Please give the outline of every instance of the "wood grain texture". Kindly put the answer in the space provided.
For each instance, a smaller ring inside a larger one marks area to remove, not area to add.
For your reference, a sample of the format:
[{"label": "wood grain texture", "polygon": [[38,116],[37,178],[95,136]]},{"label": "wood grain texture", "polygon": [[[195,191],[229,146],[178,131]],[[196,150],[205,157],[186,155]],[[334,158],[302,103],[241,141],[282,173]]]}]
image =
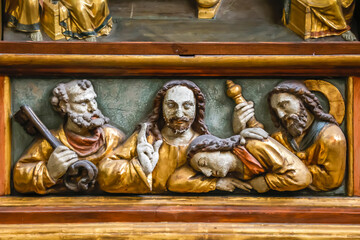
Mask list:
[{"label": "wood grain texture", "polygon": [[354,136],[354,141],[353,145],[354,151],[354,195],[356,196],[360,196],[360,113],[359,109],[360,103],[360,79],[359,77],[355,77],[353,78],[354,84],[353,82],[354,86],[353,88],[354,92],[354,114],[353,118]]},{"label": "wood grain texture", "polygon": [[10,80],[8,77],[0,76],[0,196],[10,194],[10,190],[11,152],[11,128],[10,124],[11,108],[11,95]]},{"label": "wood grain texture", "polygon": [[[332,224],[347,224],[360,223],[360,199],[356,198],[343,199],[329,198],[317,203],[317,199],[306,199],[276,198],[275,202],[272,198],[246,198],[242,204],[243,198],[239,197],[232,199],[219,197],[215,198],[175,197],[131,197],[89,198],[50,198],[44,197],[34,202],[25,198],[19,199],[24,204],[16,204],[16,198],[2,198],[9,203],[0,205],[0,224],[16,224],[20,222],[26,224],[61,223],[85,223],[108,222],[208,222],[231,223],[291,223]],[[102,204],[96,204],[97,200]]]},{"label": "wood grain texture", "polygon": [[204,56],[184,57],[172,55],[70,55],[52,55],[47,54],[43,55],[23,54],[2,54],[0,57],[0,73],[16,75],[44,75],[101,76],[172,76],[176,75],[189,76],[313,76],[317,75],[322,76],[326,75],[339,76],[360,75],[360,55],[323,55],[317,56],[281,55],[273,56],[269,55],[263,56],[254,55],[220,56]]},{"label": "wood grain texture", "polygon": [[193,55],[309,55],[313,56],[320,55],[333,55],[360,54],[360,43],[356,42],[338,42],[314,43],[238,43],[231,42],[223,43],[209,43],[205,42],[191,43],[175,43],[153,42],[124,42],[102,43],[76,42],[0,42],[0,53],[7,53],[34,54],[69,54],[114,55]]},{"label": "wood grain texture", "polygon": [[347,185],[347,195],[350,196],[354,196],[354,80],[353,76],[348,78],[347,87],[347,97],[346,116],[347,138],[347,146],[348,150],[347,161],[348,175],[347,180],[348,178]]},{"label": "wood grain texture", "polygon": [[229,206],[250,207],[254,206],[263,207],[269,206],[278,207],[311,207],[316,208],[320,207],[329,208],[336,208],[340,207],[347,208],[360,208],[360,198],[353,197],[321,197],[317,198],[313,197],[306,198],[296,197],[257,197],[235,196],[170,196],[148,195],[124,196],[119,196],[110,195],[106,196],[92,196],[62,197],[58,196],[54,197],[47,196],[35,197],[4,197],[0,199],[0,207],[58,207],[56,206],[77,207],[81,206],[86,207],[96,206],[94,207],[115,207],[130,206],[134,207],[153,206]]},{"label": "wood grain texture", "polygon": [[185,239],[193,240],[202,239],[222,239],[235,240],[258,239],[290,239],[314,239],[318,240],[333,239],[360,239],[360,225],[326,225],[316,224],[312,225],[302,224],[250,224],[228,223],[155,223],[151,222],[147,223],[131,223],[107,223],[85,224],[28,224],[10,225],[8,224],[0,225],[0,239],[11,239],[15,240],[30,239],[75,239],[79,240],[100,239]]}]

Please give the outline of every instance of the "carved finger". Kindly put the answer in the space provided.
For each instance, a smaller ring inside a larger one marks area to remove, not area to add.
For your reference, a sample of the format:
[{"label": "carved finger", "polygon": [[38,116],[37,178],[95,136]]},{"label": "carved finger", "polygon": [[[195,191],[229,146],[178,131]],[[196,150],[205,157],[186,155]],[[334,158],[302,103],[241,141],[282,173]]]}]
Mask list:
[{"label": "carved finger", "polygon": [[54,151],[54,153],[59,153],[69,150],[69,148],[63,145],[62,146],[58,146]]},{"label": "carved finger", "polygon": [[250,192],[252,188],[253,187],[249,184],[236,179],[235,180],[234,178],[233,183],[237,188]]},{"label": "carved finger", "polygon": [[66,163],[67,167],[68,167],[77,162],[78,161],[79,161],[77,157],[75,158],[69,159]]},{"label": "carved finger", "polygon": [[147,143],[146,133],[147,127],[147,123],[142,123],[141,126],[141,128],[138,134],[137,140],[138,142],[138,144],[143,143]]},{"label": "carved finger", "polygon": [[150,160],[153,168],[153,170],[158,162],[159,158],[159,155],[156,151],[152,156],[152,158]]},{"label": "carved finger", "polygon": [[246,144],[246,140],[243,136],[239,136],[241,137],[240,144],[241,146],[242,144],[242,146]]},{"label": "carved finger", "polygon": [[150,173],[151,173],[152,166],[150,161],[148,157],[144,154],[142,152],[139,156],[139,160],[144,172],[146,175]]},{"label": "carved finger", "polygon": [[158,152],[161,146],[162,146],[163,140],[157,140],[154,144],[154,152]]},{"label": "carved finger", "polygon": [[247,138],[259,140],[263,140],[264,138],[262,136],[252,132],[246,132],[246,134],[242,135],[246,138]]},{"label": "carved finger", "polygon": [[77,156],[77,155],[74,151],[68,150],[70,151],[64,151],[60,153],[56,154],[56,155],[59,159],[68,158],[66,157],[71,156],[73,155]]},{"label": "carved finger", "polygon": [[245,106],[238,111],[240,114],[243,114],[247,111],[251,109],[254,110],[253,106],[251,105],[247,105]]},{"label": "carved finger", "polygon": [[154,152],[154,147],[150,144],[146,142],[147,143],[142,143],[137,146],[138,151],[147,151]]},{"label": "carved finger", "polygon": [[255,113],[254,108],[250,108],[252,109],[249,109],[242,113],[240,118],[246,120],[244,119],[248,120],[246,122],[253,116],[254,116]]},{"label": "carved finger", "polygon": [[254,128],[255,131],[256,129],[257,134],[258,134],[263,137],[266,138],[270,137],[269,136],[269,133],[264,130],[265,129],[259,128]]},{"label": "carved finger", "polygon": [[77,159],[78,161],[78,155],[74,153],[72,154],[70,154],[63,158],[64,159],[63,162],[68,162],[72,160],[73,159]]},{"label": "carved finger", "polygon": [[247,190],[252,189],[252,186],[250,184],[234,178],[233,177],[232,182],[236,187],[244,190],[249,189]]},{"label": "carved finger", "polygon": [[238,104],[235,106],[235,111],[238,111],[248,105],[248,103],[247,102],[243,102]]}]

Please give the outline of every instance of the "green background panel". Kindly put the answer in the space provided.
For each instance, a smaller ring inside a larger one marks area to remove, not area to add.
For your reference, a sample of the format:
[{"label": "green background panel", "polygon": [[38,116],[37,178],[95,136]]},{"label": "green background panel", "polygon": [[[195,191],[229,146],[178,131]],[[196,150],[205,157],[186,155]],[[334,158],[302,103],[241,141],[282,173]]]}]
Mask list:
[{"label": "green background panel", "polygon": [[[122,130],[128,136],[132,133],[137,123],[143,120],[152,109],[153,99],[157,91],[165,83],[173,78],[153,78],[147,78],[89,79],[93,84],[98,97],[97,98],[98,104],[104,115],[108,116],[111,120],[111,124]],[[235,105],[234,101],[226,96],[226,79],[231,79],[236,83],[242,86],[245,99],[255,102],[255,112],[257,120],[263,123],[267,131],[271,133],[276,130],[271,121],[268,109],[266,95],[276,85],[285,79],[218,78],[191,78],[187,77],[175,79],[185,79],[194,81],[201,89],[204,93],[206,98],[206,122],[212,134],[221,137],[228,137],[233,134],[231,125],[233,109]],[[25,104],[29,105],[49,129],[57,128],[62,122],[62,118],[52,108],[49,99],[53,88],[59,83],[70,81],[74,79],[22,78],[12,78],[12,113],[16,112],[21,105]],[[24,150],[29,146],[33,138],[26,133],[19,124],[14,121],[12,123],[12,164],[14,164],[21,155]],[[325,79],[333,84],[338,88],[346,100],[346,79]],[[326,111],[329,109],[327,99],[321,94],[317,94],[320,101]],[[336,190],[325,194],[344,194],[344,186]],[[345,122],[341,126],[345,133]]]}]

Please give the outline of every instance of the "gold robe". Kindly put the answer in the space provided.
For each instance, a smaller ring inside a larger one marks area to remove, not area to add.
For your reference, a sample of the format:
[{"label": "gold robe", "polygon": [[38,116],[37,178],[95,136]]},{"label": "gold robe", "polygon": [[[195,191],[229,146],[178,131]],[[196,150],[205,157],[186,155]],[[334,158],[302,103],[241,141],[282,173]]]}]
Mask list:
[{"label": "gold robe", "polygon": [[[108,35],[112,28],[112,20],[107,2],[107,0],[61,0],[56,4],[59,4],[59,23],[63,30],[63,34],[68,38],[76,38],[81,39],[92,36]],[[31,32],[40,31],[40,7],[39,0],[7,0],[6,2],[5,11],[8,17],[8,26],[13,27],[20,31],[27,32]],[[52,0],[43,0],[47,2]]]},{"label": "gold robe", "polygon": [[39,0],[5,0],[5,12],[7,19],[8,17],[7,23],[8,27],[12,27],[19,31],[26,32],[33,32],[40,31],[40,9]]},{"label": "gold robe", "polygon": [[327,191],[340,186],[344,178],[346,163],[346,140],[344,135],[340,128],[333,124],[327,124],[320,132],[312,145],[303,151],[298,152],[293,149],[286,136],[281,132],[275,132],[272,137],[278,141],[297,156],[308,168],[312,175],[312,182],[310,186],[311,189],[319,191]]},{"label": "gold robe", "polygon": [[112,28],[112,24],[113,24],[108,5],[107,0],[60,0],[63,5],[65,6],[68,11],[60,11],[60,24],[63,29],[63,34],[68,38],[76,38],[81,39],[86,38],[90,36],[97,36],[108,35]]},{"label": "gold robe", "polygon": [[[310,173],[304,164],[292,153],[277,141],[270,137],[269,138],[261,141],[252,139],[248,140],[245,146],[248,151],[256,158],[263,167],[265,171],[264,177],[268,185],[272,190],[281,191],[297,191],[306,188],[312,181]],[[250,170],[244,165],[243,174],[239,175],[239,179],[248,180],[257,176],[252,174]]]},{"label": "gold robe", "polygon": [[335,35],[340,35],[346,31],[350,30],[349,24],[353,15],[354,9],[355,7],[354,0],[296,0],[305,3],[303,4],[310,7],[311,24],[310,38],[316,38]]},{"label": "gold robe", "polygon": [[[46,165],[48,160],[53,150],[50,144],[44,139],[37,139],[23,154],[16,164],[13,171],[13,176],[14,186],[17,191],[22,193],[35,192],[39,194],[56,193],[54,192],[63,191],[63,188],[51,188],[57,183],[50,178]],[[80,160],[88,160],[97,165],[104,158],[112,154],[113,149],[117,147],[124,139],[124,134],[119,130],[109,125],[103,125],[104,136],[103,134],[105,144],[94,154],[84,157],[79,157]],[[65,134],[63,127],[55,131],[52,131],[53,135],[57,138],[68,148],[76,152],[69,143]],[[57,182],[61,183],[61,179]]]},{"label": "gold robe", "polygon": [[[176,146],[171,145],[164,141],[159,151],[159,160],[152,174],[146,176],[137,157],[137,153],[136,149],[138,132],[135,132],[125,143],[116,150],[114,155],[101,161],[99,165],[99,174],[98,181],[101,189],[107,192],[114,193],[134,193],[138,194],[149,193],[162,193],[168,190],[176,192],[206,192],[215,190],[216,186],[216,179],[212,178],[207,178],[193,170],[187,163],[187,155],[186,155],[188,144]],[[150,144],[154,144],[154,139],[151,134],[147,139]],[[189,143],[198,136],[196,133]]]}]

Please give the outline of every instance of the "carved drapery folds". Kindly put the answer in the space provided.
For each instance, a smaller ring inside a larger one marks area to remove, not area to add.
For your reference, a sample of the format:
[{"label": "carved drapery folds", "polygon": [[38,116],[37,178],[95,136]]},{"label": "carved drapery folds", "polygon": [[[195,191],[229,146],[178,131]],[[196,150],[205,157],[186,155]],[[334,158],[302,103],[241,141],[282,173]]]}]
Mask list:
[{"label": "carved drapery folds", "polygon": [[[155,96],[152,110],[146,119],[137,125],[136,130],[126,139],[121,131],[108,124],[109,119],[104,116],[98,108],[95,90],[89,80],[76,80],[59,84],[53,89],[51,103],[56,111],[65,119],[57,130],[52,131],[52,135],[60,141],[62,146],[55,146],[43,137],[38,138],[22,155],[14,167],[13,174],[14,188],[21,193],[34,192],[41,194],[66,192],[72,190],[64,182],[64,177],[71,165],[81,160],[90,161],[98,169],[97,183],[93,192],[127,193],[134,194],[175,192],[184,193],[201,193],[215,191],[244,191],[254,193],[262,193],[270,191],[295,191],[307,189],[313,192],[335,190],[343,182],[346,164],[346,139],[336,119],[344,119],[340,115],[335,118],[324,111],[318,99],[310,90],[333,89],[334,86],[324,81],[283,81],[262,97],[268,101],[271,119],[278,130],[270,136],[264,128],[255,118],[254,104],[241,97],[241,90],[232,82],[227,81],[228,95],[234,99],[236,104],[232,121],[235,136],[224,139],[211,135],[205,121],[205,94],[195,83],[185,80],[173,80],[162,86]],[[344,106],[337,101],[330,101],[330,108]],[[342,100],[341,93],[333,97]]]}]

